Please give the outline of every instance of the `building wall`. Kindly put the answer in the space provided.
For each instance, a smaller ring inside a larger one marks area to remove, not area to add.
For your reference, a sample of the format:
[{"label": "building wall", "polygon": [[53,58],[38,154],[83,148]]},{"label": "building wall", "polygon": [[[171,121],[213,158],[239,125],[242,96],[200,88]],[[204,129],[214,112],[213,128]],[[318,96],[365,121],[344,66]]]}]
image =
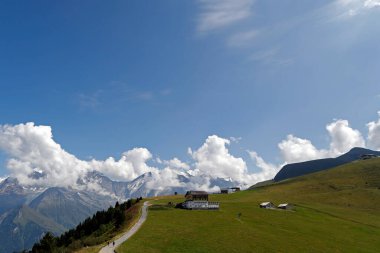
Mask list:
[{"label": "building wall", "polygon": [[201,201],[185,201],[183,205],[185,209],[219,209],[219,202],[215,202]]}]

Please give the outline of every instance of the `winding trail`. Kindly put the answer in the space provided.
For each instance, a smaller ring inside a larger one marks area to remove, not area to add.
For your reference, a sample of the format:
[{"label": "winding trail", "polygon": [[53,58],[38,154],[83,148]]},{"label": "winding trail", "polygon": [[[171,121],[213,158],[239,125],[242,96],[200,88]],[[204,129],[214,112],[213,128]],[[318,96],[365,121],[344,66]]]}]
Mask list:
[{"label": "winding trail", "polygon": [[114,241],[115,244],[113,246],[112,240],[109,245],[107,245],[100,250],[99,253],[114,253],[114,250],[120,245],[127,240],[133,235],[135,234],[145,221],[147,217],[147,208],[150,202],[146,201],[143,206],[142,208],[142,212],[141,216],[136,224],[127,232],[121,236],[121,237]]}]

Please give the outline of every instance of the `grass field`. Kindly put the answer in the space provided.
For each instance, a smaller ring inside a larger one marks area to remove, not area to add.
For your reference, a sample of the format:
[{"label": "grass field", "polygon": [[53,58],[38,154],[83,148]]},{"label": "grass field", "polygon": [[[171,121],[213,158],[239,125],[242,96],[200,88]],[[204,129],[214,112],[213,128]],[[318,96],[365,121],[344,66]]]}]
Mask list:
[{"label": "grass field", "polygon": [[[157,252],[335,252],[379,252],[380,246],[380,158],[353,163],[329,170],[293,179],[252,190],[244,191],[228,195],[215,194],[210,196],[210,201],[220,201],[221,208],[217,211],[192,211],[177,209],[167,206],[168,201],[179,203],[184,200],[183,196],[160,197],[150,200],[153,205],[149,210],[148,218],[141,229],[118,249],[117,253],[136,252],[152,253]],[[258,204],[265,201],[271,201],[277,204],[285,202],[290,202],[296,205],[295,211],[273,210],[259,209]],[[238,213],[243,214],[238,219]]]}]

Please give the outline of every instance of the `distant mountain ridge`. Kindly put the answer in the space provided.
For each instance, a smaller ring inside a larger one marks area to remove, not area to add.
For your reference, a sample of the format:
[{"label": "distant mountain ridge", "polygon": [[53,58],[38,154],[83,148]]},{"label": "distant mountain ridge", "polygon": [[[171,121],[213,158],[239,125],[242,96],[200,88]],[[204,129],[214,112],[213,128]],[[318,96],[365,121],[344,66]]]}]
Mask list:
[{"label": "distant mountain ridge", "polygon": [[[180,186],[160,188],[151,188],[156,179],[154,173],[150,172],[143,174],[129,182],[124,182],[114,181],[101,173],[95,171],[91,171],[84,177],[77,181],[78,189],[58,187],[43,188],[39,187],[31,187],[20,185],[17,179],[9,177],[0,182],[0,253],[7,253],[29,248],[37,241],[48,231],[58,235],[67,230],[76,226],[77,224],[98,211],[106,209],[118,200],[123,200],[131,198],[146,197],[173,194],[176,192],[180,194],[187,191],[187,184],[193,176],[183,171],[178,171],[177,178]],[[228,179],[218,178],[210,178],[210,186],[228,187],[232,186],[236,186],[236,183]]]},{"label": "distant mountain ridge", "polygon": [[93,192],[89,192],[63,188],[53,187],[46,189],[25,187],[20,185],[16,179],[12,178],[6,178],[0,185],[0,252],[3,253],[15,252],[30,247],[43,236],[42,235],[48,231],[58,235],[73,227],[83,220],[97,211],[107,208],[115,203],[116,200],[107,196],[97,194]]},{"label": "distant mountain ridge", "polygon": [[348,152],[342,155],[335,158],[330,158],[320,159],[290,164],[285,165],[276,175],[274,178],[274,181],[279,181],[308,174],[319,171],[328,169],[352,162],[359,159],[363,155],[369,154],[373,155],[380,156],[380,151],[375,151],[368,149],[363,148],[355,147]]}]

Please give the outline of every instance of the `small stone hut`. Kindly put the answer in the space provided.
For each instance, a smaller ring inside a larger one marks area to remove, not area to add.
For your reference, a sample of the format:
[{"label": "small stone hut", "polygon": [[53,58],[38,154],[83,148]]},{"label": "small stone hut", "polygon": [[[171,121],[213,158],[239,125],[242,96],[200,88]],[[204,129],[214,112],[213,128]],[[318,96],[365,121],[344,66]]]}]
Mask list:
[{"label": "small stone hut", "polygon": [[279,207],[277,208],[287,210],[292,210],[293,209],[293,205],[289,203],[284,203],[277,206]]},{"label": "small stone hut", "polygon": [[262,202],[259,206],[260,208],[264,208],[269,209],[275,208],[275,205],[271,202]]}]

